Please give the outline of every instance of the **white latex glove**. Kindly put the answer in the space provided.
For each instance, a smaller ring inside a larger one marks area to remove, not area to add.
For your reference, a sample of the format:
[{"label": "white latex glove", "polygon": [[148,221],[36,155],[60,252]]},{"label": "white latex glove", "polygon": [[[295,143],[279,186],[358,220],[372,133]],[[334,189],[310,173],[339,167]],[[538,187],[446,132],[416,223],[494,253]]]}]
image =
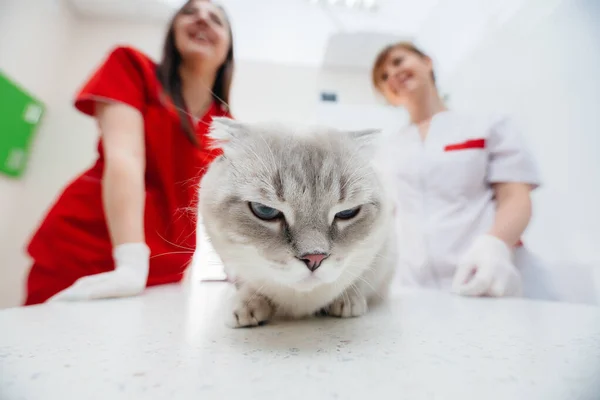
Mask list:
[{"label": "white latex glove", "polygon": [[508,246],[501,240],[491,235],[482,235],[477,238],[458,264],[454,277],[452,288],[452,292],[466,296],[490,296],[494,297],[509,296],[520,296],[522,289],[521,277],[512,260],[512,253]]},{"label": "white latex glove", "polygon": [[139,294],[145,289],[149,270],[149,261],[150,251],[148,247],[145,243],[127,243],[115,247],[113,251],[113,256],[115,264],[115,270],[107,272],[83,277],[79,279],[71,286],[51,297],[48,301],[76,301],[96,299],[133,296]]}]

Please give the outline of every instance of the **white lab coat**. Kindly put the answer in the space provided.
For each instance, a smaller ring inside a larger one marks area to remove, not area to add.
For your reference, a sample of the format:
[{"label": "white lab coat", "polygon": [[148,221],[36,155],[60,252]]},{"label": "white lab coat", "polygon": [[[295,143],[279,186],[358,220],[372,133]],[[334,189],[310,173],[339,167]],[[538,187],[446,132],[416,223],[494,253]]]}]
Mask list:
[{"label": "white lab coat", "polygon": [[[497,182],[522,182],[531,184],[534,188],[540,185],[540,174],[522,135],[509,118],[501,116],[476,115],[454,111],[445,111],[435,115],[431,121],[427,138],[422,142],[417,126],[411,125],[401,131],[386,136],[378,164],[389,176],[392,194],[395,198],[399,261],[396,278],[397,282],[405,287],[450,290],[455,270],[460,258],[467,250],[477,236],[488,232],[494,223],[496,205],[491,184]],[[515,264],[520,268],[521,259],[516,252]]]}]

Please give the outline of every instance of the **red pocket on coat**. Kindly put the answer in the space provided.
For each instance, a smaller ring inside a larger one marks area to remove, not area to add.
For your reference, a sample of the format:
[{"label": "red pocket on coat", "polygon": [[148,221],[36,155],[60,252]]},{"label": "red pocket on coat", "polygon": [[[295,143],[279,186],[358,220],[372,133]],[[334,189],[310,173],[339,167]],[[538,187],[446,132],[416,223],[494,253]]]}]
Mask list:
[{"label": "red pocket on coat", "polygon": [[444,152],[453,151],[471,149],[481,149],[485,148],[486,140],[482,138],[483,139],[474,139],[468,140],[464,142],[448,145],[444,147]]}]

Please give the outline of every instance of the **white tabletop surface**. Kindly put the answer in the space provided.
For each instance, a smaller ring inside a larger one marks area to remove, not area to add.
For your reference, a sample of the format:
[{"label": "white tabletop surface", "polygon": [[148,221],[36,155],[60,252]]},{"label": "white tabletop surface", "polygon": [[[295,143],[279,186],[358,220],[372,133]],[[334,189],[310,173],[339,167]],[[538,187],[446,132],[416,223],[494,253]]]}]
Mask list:
[{"label": "white tabletop surface", "polygon": [[258,399],[315,400],[320,399],[363,400],[384,399],[537,400],[600,399],[600,308],[582,305],[535,302],[520,300],[467,299],[432,292],[395,295],[385,304],[360,318],[346,320],[325,318],[296,322],[279,322],[253,329],[234,330],[223,326],[221,312],[226,286],[222,283],[205,283],[192,286],[167,286],[148,290],[144,295],[136,298],[79,303],[46,305],[0,311],[0,400],[127,399]]}]

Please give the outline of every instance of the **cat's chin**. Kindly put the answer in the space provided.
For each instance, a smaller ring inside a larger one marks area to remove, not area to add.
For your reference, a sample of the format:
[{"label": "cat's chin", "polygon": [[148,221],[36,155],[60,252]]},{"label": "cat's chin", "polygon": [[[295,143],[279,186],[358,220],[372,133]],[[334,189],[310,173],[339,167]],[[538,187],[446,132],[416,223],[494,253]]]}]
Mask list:
[{"label": "cat's chin", "polygon": [[331,284],[338,280],[340,274],[316,274],[308,275],[288,286],[299,292],[309,292]]},{"label": "cat's chin", "polygon": [[326,282],[319,278],[314,275],[310,275],[292,285],[292,288],[300,292],[309,292],[325,284]]}]

